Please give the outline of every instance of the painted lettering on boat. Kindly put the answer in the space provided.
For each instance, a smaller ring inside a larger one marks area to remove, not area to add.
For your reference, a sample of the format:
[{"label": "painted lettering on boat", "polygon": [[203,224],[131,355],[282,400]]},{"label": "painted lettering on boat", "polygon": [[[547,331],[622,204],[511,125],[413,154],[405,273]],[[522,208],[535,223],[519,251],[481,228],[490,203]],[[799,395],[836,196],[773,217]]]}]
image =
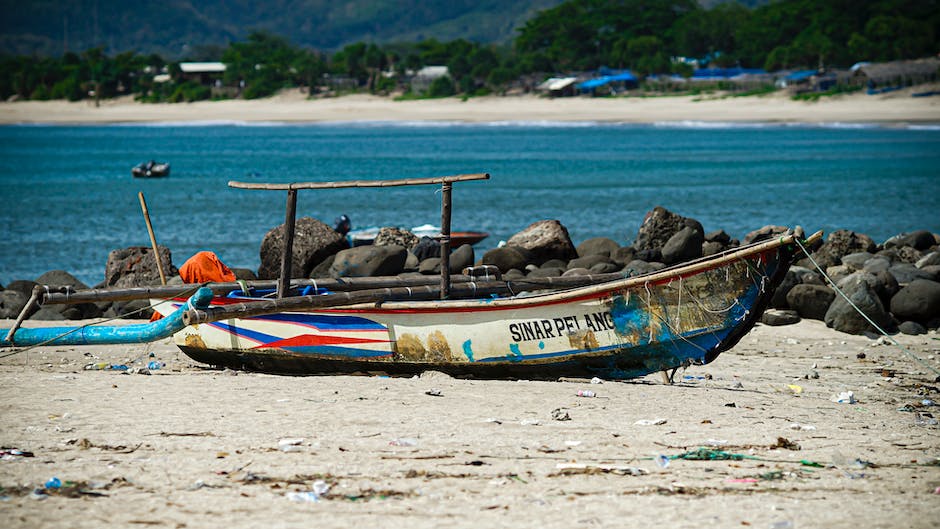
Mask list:
[{"label": "painted lettering on boat", "polygon": [[598,312],[577,316],[568,316],[549,319],[522,321],[509,324],[509,331],[514,342],[521,342],[559,338],[589,331],[593,333],[615,329],[614,320],[610,312]]}]

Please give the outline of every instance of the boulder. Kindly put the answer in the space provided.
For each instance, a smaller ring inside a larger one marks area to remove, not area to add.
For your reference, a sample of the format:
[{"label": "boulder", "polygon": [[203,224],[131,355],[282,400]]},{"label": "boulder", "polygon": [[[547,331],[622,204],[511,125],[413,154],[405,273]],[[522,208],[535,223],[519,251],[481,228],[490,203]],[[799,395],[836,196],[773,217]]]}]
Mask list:
[{"label": "boulder", "polygon": [[81,318],[76,309],[67,308],[66,310],[60,311],[53,308],[57,306],[49,305],[51,306],[44,306],[30,316],[30,319],[46,321],[61,321],[69,319],[81,319]]},{"label": "boulder", "polygon": [[900,284],[907,284],[918,279],[934,280],[933,275],[909,263],[898,263],[891,266],[888,271],[897,281]]},{"label": "boulder", "polygon": [[251,269],[239,268],[230,268],[237,280],[252,281],[257,280],[257,276],[255,272]]},{"label": "boulder", "polygon": [[923,268],[929,266],[933,266],[940,265],[940,251],[934,251],[926,254],[915,262],[915,266],[919,268]]},{"label": "boulder", "polygon": [[844,291],[851,288],[856,280],[861,280],[867,283],[870,289],[882,300],[883,306],[887,307],[887,302],[894,293],[897,292],[898,287],[897,283],[891,275],[885,272],[876,274],[871,274],[863,271],[859,271],[845,276],[836,281],[836,285]]},{"label": "boulder", "polygon": [[482,264],[496,266],[501,272],[505,273],[513,269],[520,270],[524,269],[528,263],[528,259],[525,250],[511,246],[506,246],[491,250],[485,253],[482,259]]},{"label": "boulder", "polygon": [[411,252],[416,256],[419,261],[422,261],[430,257],[440,257],[441,251],[441,245],[438,241],[429,237],[422,237],[412,249],[411,247]]},{"label": "boulder", "polygon": [[24,299],[28,300],[32,293],[33,289],[39,283],[29,280],[15,280],[6,285],[6,290],[11,290],[16,291],[23,295]]},{"label": "boulder", "polygon": [[622,267],[635,259],[636,251],[632,246],[623,246],[611,252],[610,257],[611,261]]},{"label": "boulder", "polygon": [[395,227],[382,227],[379,231],[373,242],[374,246],[391,246],[395,245],[403,247],[409,250],[414,248],[419,242],[419,238],[411,232],[407,230]]},{"label": "boulder", "polygon": [[655,250],[660,251],[670,238],[684,228],[689,227],[704,235],[703,227],[697,220],[684,217],[669,211],[660,206],[656,206],[653,210],[648,213],[639,229],[633,246],[638,253],[647,250]]},{"label": "boulder", "polygon": [[430,257],[420,261],[418,268],[418,273],[425,275],[433,275],[440,274],[441,270],[441,261],[440,257]]},{"label": "boulder", "polygon": [[[111,251],[107,260],[104,285],[110,287],[128,287],[158,285],[162,283],[152,248],[148,247],[130,247]],[[178,274],[178,270],[172,263],[171,251],[166,246],[158,246],[158,249],[163,270],[167,278]]]},{"label": "boulder", "polygon": [[706,241],[702,246],[702,256],[708,256],[715,255],[725,250],[726,246],[721,243],[712,241]]},{"label": "boulder", "polygon": [[[319,220],[308,217],[302,217],[296,221],[292,252],[291,277],[309,277],[315,266],[322,262],[328,257],[349,247],[347,238]],[[275,279],[280,276],[281,258],[284,247],[285,229],[283,224],[267,232],[262,242],[260,252],[261,263],[257,274],[260,279]]]},{"label": "boulder", "polygon": [[872,274],[878,282],[875,289],[885,307],[889,306],[890,300],[900,289],[900,286],[896,279],[888,271],[883,271]]},{"label": "boulder", "polygon": [[761,241],[773,239],[787,232],[789,228],[784,226],[768,225],[756,230],[752,231],[745,235],[741,242],[746,245]]},{"label": "boulder", "polygon": [[705,234],[705,242],[720,243],[723,247],[729,245],[731,241],[731,237],[723,230],[718,230]]},{"label": "boulder", "polygon": [[880,272],[887,272],[891,265],[891,261],[888,257],[881,255],[876,255],[864,263],[862,270],[874,274]]},{"label": "boulder", "polygon": [[842,257],[841,264],[847,267],[851,272],[862,270],[867,261],[875,257],[874,254],[867,252],[856,252]]},{"label": "boulder", "polygon": [[600,254],[594,254],[583,257],[573,259],[567,264],[566,269],[581,268],[590,268],[599,263],[611,263],[610,259]]},{"label": "boulder", "polygon": [[524,273],[519,269],[513,268],[502,274],[503,280],[514,280],[521,279],[525,277],[525,273]]},{"label": "boulder", "polygon": [[390,276],[397,275],[403,271],[408,252],[404,247],[396,245],[370,245],[356,247],[343,250],[337,253],[330,269],[330,276],[334,278]]},{"label": "boulder", "polygon": [[[334,254],[329,256],[312,269],[308,277],[313,279],[320,278],[329,278],[332,265],[335,260],[336,254]],[[414,266],[418,266],[416,262]]]},{"label": "boulder", "polygon": [[784,278],[775,290],[770,302],[770,307],[778,309],[785,309],[790,308],[786,297],[792,288],[801,283],[800,276],[791,268],[786,274]]},{"label": "boulder", "polygon": [[588,269],[582,268],[573,268],[575,269],[570,269],[565,272],[561,275],[566,277],[571,276],[580,276],[589,275],[593,273]]},{"label": "boulder", "polygon": [[634,260],[622,269],[622,273],[627,276],[637,276],[657,271],[665,268],[665,264],[656,262],[649,263],[641,260]]},{"label": "boulder", "polygon": [[621,267],[613,263],[609,262],[600,262],[590,267],[589,271],[593,274],[600,274],[611,273],[619,271]]},{"label": "boulder", "polygon": [[830,288],[825,286],[808,284],[798,284],[793,287],[786,296],[787,304],[802,318],[818,320],[824,320],[829,307],[834,300],[836,296],[835,292]]},{"label": "boulder", "polygon": [[781,326],[794,324],[799,322],[801,318],[796,311],[792,310],[768,309],[761,315],[761,322],[770,326]]},{"label": "boulder", "polygon": [[564,269],[568,268],[568,262],[558,259],[551,259],[541,264],[540,268],[560,268]]},{"label": "boulder", "polygon": [[407,254],[406,260],[404,266],[404,273],[417,272],[420,264],[420,261],[416,255],[410,251]]},{"label": "boulder", "polygon": [[908,335],[917,335],[926,334],[927,330],[924,326],[919,323],[911,321],[905,321],[898,326],[898,330],[902,333]]},{"label": "boulder", "polygon": [[928,265],[930,266],[925,266],[921,268],[923,272],[930,275],[933,280],[940,280],[940,265]]},{"label": "boulder", "polygon": [[[894,331],[894,323],[891,317],[885,310],[883,305],[877,295],[865,280],[865,279],[855,274],[844,279],[844,284],[839,285],[852,303],[880,327],[887,332]],[[839,331],[851,334],[860,334],[877,331],[856,310],[852,305],[840,296],[835,298],[826,313],[824,320],[827,326]]]},{"label": "boulder", "polygon": [[662,255],[660,247],[655,249],[648,249],[642,250],[635,252],[634,259],[643,261],[648,262],[662,262]]},{"label": "boulder", "polygon": [[592,255],[603,254],[609,256],[621,246],[618,243],[611,239],[604,237],[598,237],[596,238],[587,239],[577,246],[576,250],[578,257],[584,257]]},{"label": "boulder", "polygon": [[472,266],[475,260],[475,253],[471,244],[464,244],[452,251],[449,257],[449,269],[451,274],[459,274],[464,268]]},{"label": "boulder", "polygon": [[130,300],[128,301],[116,301],[104,312],[103,316],[109,318],[145,319],[149,319],[153,314],[153,310],[151,309],[149,300]]},{"label": "boulder", "polygon": [[[43,306],[48,310],[62,314],[65,319],[81,319],[96,318],[102,316],[102,311],[99,306],[93,303],[83,303],[79,304],[57,304]],[[47,272],[35,280],[38,284],[58,287],[62,287],[66,286],[76,290],[88,289],[89,287],[69,273],[61,270]],[[37,313],[32,319],[38,319],[39,314]]]},{"label": "boulder", "polygon": [[531,254],[530,261],[535,264],[539,265],[550,259],[570,260],[577,257],[577,253],[572,243],[566,228],[558,220],[542,220],[532,224],[525,229],[511,237],[507,242],[507,246],[517,246],[526,250]]},{"label": "boulder", "polygon": [[890,305],[891,312],[901,321],[908,320],[923,323],[940,316],[940,282],[921,279],[916,279],[901,289],[891,298]]},{"label": "boulder", "polygon": [[0,319],[16,319],[28,301],[28,297],[16,290],[9,289],[0,292]]},{"label": "boulder", "polygon": [[558,277],[562,275],[566,270],[559,268],[536,268],[528,273],[527,277],[531,278],[554,277]]},{"label": "boulder", "polygon": [[841,265],[831,266],[826,269],[826,274],[833,282],[837,284],[843,279],[853,273],[847,266]]},{"label": "boulder", "polygon": [[831,266],[835,266],[840,264],[843,257],[852,253],[861,252],[872,252],[876,251],[876,246],[873,240],[866,235],[846,230],[836,230],[830,234],[826,241],[812,255],[821,268],[825,269]]},{"label": "boulder", "polygon": [[925,250],[936,245],[933,234],[926,230],[918,230],[918,231],[896,235],[886,240],[883,245],[885,248],[906,247],[911,247],[917,250]]},{"label": "boulder", "polygon": [[702,256],[702,247],[704,243],[704,235],[700,228],[686,226],[669,238],[661,250],[662,254],[662,263],[669,265],[689,261],[698,258]]},{"label": "boulder", "polygon": [[895,259],[900,262],[913,264],[920,260],[923,256],[923,253],[909,246],[902,246],[894,249],[896,257]]}]

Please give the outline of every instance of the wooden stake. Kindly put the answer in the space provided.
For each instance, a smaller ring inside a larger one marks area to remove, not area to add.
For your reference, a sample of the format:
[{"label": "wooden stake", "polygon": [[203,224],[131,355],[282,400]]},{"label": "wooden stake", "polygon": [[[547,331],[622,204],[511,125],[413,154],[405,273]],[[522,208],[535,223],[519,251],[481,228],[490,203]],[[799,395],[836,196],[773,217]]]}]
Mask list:
[{"label": "wooden stake", "polygon": [[292,271],[292,250],[295,228],[297,193],[296,189],[288,189],[285,223],[285,236],[280,275],[278,284],[277,297],[282,298],[286,296],[290,283]]},{"label": "wooden stake", "polygon": [[440,242],[441,248],[440,264],[441,268],[441,299],[448,299],[450,292],[450,275],[449,268],[450,246],[452,183],[445,180],[442,184],[442,205],[441,238]]},{"label": "wooden stake", "polygon": [[167,283],[162,264],[154,232],[143,192],[139,192],[138,194],[143,214],[151,241],[155,259],[160,277],[162,285],[166,285]]}]

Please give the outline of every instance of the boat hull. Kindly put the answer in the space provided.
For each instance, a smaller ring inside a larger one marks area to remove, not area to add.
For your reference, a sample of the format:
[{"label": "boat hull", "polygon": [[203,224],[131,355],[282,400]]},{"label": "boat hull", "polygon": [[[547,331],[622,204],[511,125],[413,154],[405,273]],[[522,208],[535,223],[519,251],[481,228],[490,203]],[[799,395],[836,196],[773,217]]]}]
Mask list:
[{"label": "boat hull", "polygon": [[[503,299],[403,302],[292,312],[232,319],[190,326],[175,335],[176,344],[189,356],[198,362],[231,368],[282,374],[373,373],[408,375],[431,369],[466,377],[552,379],[562,376],[626,379],[685,365],[708,363],[736,343],[756,323],[789,266],[793,253],[791,245],[781,244],[769,248],[746,251],[655,274],[549,294]],[[246,299],[215,298],[212,304],[251,303]],[[167,302],[161,311],[171,311],[175,305]]]}]

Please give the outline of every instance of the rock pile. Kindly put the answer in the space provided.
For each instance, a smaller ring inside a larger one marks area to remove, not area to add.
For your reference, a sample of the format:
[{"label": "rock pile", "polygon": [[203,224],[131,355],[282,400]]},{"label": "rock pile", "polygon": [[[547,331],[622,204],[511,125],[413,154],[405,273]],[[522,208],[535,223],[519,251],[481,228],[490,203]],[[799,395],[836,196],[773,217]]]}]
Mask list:
[{"label": "rock pile", "polygon": [[[866,235],[840,229],[792,267],[775,293],[762,322],[773,326],[794,323],[803,318],[820,320],[836,330],[857,334],[876,331],[872,323],[889,332],[922,333],[940,326],[940,237],[925,230],[898,235],[878,244]],[[721,230],[706,233],[700,222],[657,207],[648,213],[631,244],[621,245],[611,238],[597,237],[574,245],[565,227],[558,220],[541,220],[510,237],[503,246],[488,251],[478,260],[469,244],[452,250],[449,262],[452,274],[475,263],[496,266],[506,278],[547,277],[621,272],[626,275],[640,275],[746,244],[776,237],[788,229],[780,226],[766,226],[747,234],[740,242]],[[314,218],[298,218],[293,250],[292,270],[294,277],[313,278],[394,275],[440,274],[440,243],[397,228],[382,228],[373,245],[350,248],[345,237]],[[132,248],[111,252],[104,285],[139,286],[159,283],[150,249]],[[263,238],[257,278],[272,279],[279,275],[284,226],[277,226]],[[0,293],[0,317],[15,317],[25,304],[34,283],[30,281],[15,281]],[[85,318],[120,313],[129,307],[89,305],[52,310],[44,309],[34,316],[38,318]],[[88,288],[63,271],[36,279],[38,283]],[[239,279],[254,279],[253,271],[234,268]],[[169,250],[161,247],[163,263],[171,263]],[[832,280],[845,297],[837,293],[825,276]],[[854,307],[861,309],[868,317],[861,316]],[[177,274],[171,264],[169,274]]]}]

